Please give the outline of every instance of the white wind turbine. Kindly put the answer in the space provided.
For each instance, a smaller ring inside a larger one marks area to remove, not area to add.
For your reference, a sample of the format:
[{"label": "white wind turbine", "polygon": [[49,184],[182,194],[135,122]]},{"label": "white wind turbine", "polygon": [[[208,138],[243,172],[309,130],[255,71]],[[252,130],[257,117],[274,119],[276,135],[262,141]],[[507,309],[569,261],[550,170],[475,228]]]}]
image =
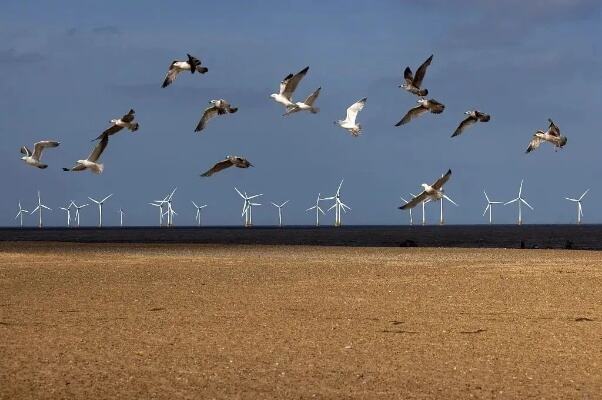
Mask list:
[{"label": "white wind turbine", "polygon": [[[428,198],[424,201],[423,201],[421,205],[422,209],[422,223],[421,223],[423,226],[426,225],[425,212],[425,207],[426,203],[430,202],[431,200],[432,199]],[[412,193],[409,194],[413,197],[415,197],[417,196]],[[411,209],[410,210],[411,212]]]},{"label": "white wind turbine", "polygon": [[319,205],[319,202],[325,199],[320,198],[320,192],[316,200],[316,204],[313,206],[307,209],[306,212],[310,211],[314,209],[316,210],[316,225],[314,226],[318,227],[319,225],[319,215],[320,211],[323,215],[325,215],[324,211],[322,209]]},{"label": "white wind turbine", "polygon": [[60,207],[60,209],[66,212],[67,218],[67,227],[70,227],[71,225],[71,209],[73,202],[72,200],[67,207]]},{"label": "white wind turbine", "polygon": [[[409,209],[410,225],[413,225],[413,219],[412,212],[412,208]],[[400,199],[407,204],[410,202],[404,198],[405,197],[400,196]]]},{"label": "white wind turbine", "polygon": [[99,228],[102,227],[102,211],[104,203],[107,200],[114,195],[112,193],[101,200],[96,200],[90,197],[88,197],[89,199],[98,205],[99,211],[99,222],[98,226]]},{"label": "white wind turbine", "polygon": [[192,203],[196,209],[195,221],[197,221],[197,226],[200,227],[201,225],[201,210],[208,206],[205,204],[200,206],[198,205],[193,201],[192,202]]},{"label": "white wind turbine", "polygon": [[39,222],[38,227],[41,228],[42,228],[43,224],[42,223],[42,210],[45,209],[52,211],[52,209],[41,203],[41,200],[40,193],[38,190],[38,203],[37,207],[33,210],[32,210],[31,214],[35,213],[37,210],[39,213]]},{"label": "white wind turbine", "polygon": [[439,224],[442,225],[444,224],[444,218],[443,205],[445,199],[456,206],[458,206],[458,204],[453,201],[449,196],[444,193],[442,193],[442,197],[443,198],[439,199],[440,205],[440,219]]},{"label": "white wind turbine", "polygon": [[163,210],[163,206],[162,204],[158,204],[151,202],[147,203],[152,206],[157,207],[159,211],[159,226],[162,227],[163,225],[163,217],[164,213]]},{"label": "white wind turbine", "polygon": [[71,204],[75,207],[75,216],[74,218],[76,222],[76,227],[80,228],[80,210],[90,204],[86,204],[88,203],[78,206],[75,202],[74,204],[73,200]]},{"label": "white wind turbine", "polygon": [[18,212],[15,218],[15,219],[19,218],[20,220],[20,226],[22,229],[23,225],[23,214],[27,214],[30,212],[27,210],[22,208],[20,201],[18,203]]},{"label": "white wind turbine", "polygon": [[512,204],[510,203],[518,202],[518,225],[522,225],[522,205],[523,203],[527,206],[532,210],[534,210],[534,208],[522,198],[522,194],[523,182],[525,180],[521,180],[521,183],[519,188],[518,197],[503,204],[505,205]]},{"label": "white wind turbine", "polygon": [[581,224],[581,219],[583,215],[582,206],[581,200],[582,202],[582,200],[590,190],[589,187],[578,199],[565,197],[565,199],[569,201],[574,202],[577,204],[577,224]]},{"label": "white wind turbine", "polygon": [[[173,225],[173,216],[178,214],[173,210],[172,204],[172,200],[173,196],[177,189],[177,187],[172,190],[173,191],[162,200],[157,200],[153,203],[148,203],[160,207],[161,215],[161,222],[163,216],[167,215],[167,226],[170,227]],[[163,211],[163,206],[167,206],[167,211]]]},{"label": "white wind turbine", "polygon": [[493,205],[498,204],[503,204],[503,202],[501,201],[492,201],[488,196],[485,190],[484,189],[484,194],[487,201],[487,205],[484,210],[483,215],[484,217],[487,212],[489,212],[489,224],[493,224],[493,216],[492,218],[493,210]]},{"label": "white wind turbine", "polygon": [[335,200],[335,202],[327,211],[327,212],[334,208],[335,210],[335,226],[337,227],[342,225],[341,211],[346,213],[348,208],[350,210],[352,209],[340,200],[340,191],[344,180],[342,179],[335,194],[335,195],[322,199],[325,200]]},{"label": "white wind turbine", "polygon": [[236,192],[244,199],[243,208],[241,215],[245,217],[245,227],[252,226],[252,206],[259,206],[262,204],[251,202],[252,198],[253,199],[263,195],[264,194],[259,194],[251,196],[248,196],[246,192],[243,194],[235,187]]},{"label": "white wind turbine", "polygon": [[123,227],[123,217],[125,213],[123,209],[121,208],[119,209],[120,219],[120,227]]},{"label": "white wind turbine", "polygon": [[271,202],[272,205],[278,208],[279,227],[282,227],[282,212],[281,214],[282,207],[283,207],[290,201],[288,200],[283,203],[279,205],[274,203],[275,202]]}]

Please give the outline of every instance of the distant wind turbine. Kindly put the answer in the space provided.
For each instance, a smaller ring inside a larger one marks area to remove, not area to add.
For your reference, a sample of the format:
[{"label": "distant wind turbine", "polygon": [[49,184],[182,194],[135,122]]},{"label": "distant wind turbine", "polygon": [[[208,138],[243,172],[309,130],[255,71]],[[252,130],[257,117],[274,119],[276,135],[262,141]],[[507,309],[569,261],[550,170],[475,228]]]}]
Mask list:
[{"label": "distant wind turbine", "polygon": [[484,216],[489,210],[489,224],[493,224],[493,216],[492,218],[493,210],[493,205],[498,204],[503,204],[503,202],[501,201],[491,201],[487,194],[484,190],[484,194],[487,201],[487,205],[484,210],[483,215]]},{"label": "distant wind turbine", "polygon": [[319,215],[320,211],[323,215],[325,215],[324,211],[322,209],[319,205],[319,202],[323,200],[325,200],[320,197],[320,192],[317,197],[315,205],[307,209],[306,212],[310,211],[314,209],[316,210],[316,222],[315,226],[318,227],[319,225]]},{"label": "distant wind turbine", "polygon": [[514,202],[518,202],[518,225],[522,225],[522,204],[524,204],[530,208],[531,210],[535,210],[534,209],[527,201],[522,198],[522,192],[523,184],[524,180],[521,180],[521,183],[519,188],[518,197],[505,203],[504,204],[504,205],[508,205],[514,203]]},{"label": "distant wind turbine", "polygon": [[39,190],[38,193],[38,203],[37,207],[33,210],[32,210],[31,214],[35,213],[37,210],[39,213],[39,222],[38,227],[41,228],[42,228],[43,224],[42,223],[42,210],[45,209],[51,211],[52,211],[52,209],[41,203],[41,198]]},{"label": "distant wind turbine", "polygon": [[340,192],[344,179],[342,179],[335,194],[333,196],[322,199],[325,200],[335,200],[335,202],[327,211],[327,212],[334,208],[335,210],[335,226],[338,227],[342,225],[341,210],[346,213],[348,208],[349,211],[352,209],[340,200]]},{"label": "distant wind turbine", "polygon": [[193,201],[192,202],[192,203],[196,209],[195,221],[197,221],[197,226],[200,227],[201,225],[201,210],[208,206],[205,204],[200,206],[198,205]]},{"label": "distant wind turbine", "polygon": [[22,229],[23,225],[23,214],[27,214],[30,212],[27,210],[22,208],[20,201],[18,203],[18,212],[15,218],[15,219],[19,218],[20,220],[20,226]]},{"label": "distant wind turbine", "polygon": [[71,225],[71,209],[73,202],[72,200],[67,207],[60,207],[60,209],[66,212],[67,218],[67,227],[70,227]]},{"label": "distant wind turbine", "polygon": [[282,207],[283,207],[290,201],[288,200],[283,203],[279,205],[272,202],[270,203],[278,209],[279,224],[279,227],[282,227]]},{"label": "distant wind turbine", "polygon": [[75,202],[74,204],[73,200],[71,204],[75,207],[75,215],[76,227],[80,228],[80,210],[85,207],[90,205],[88,203],[78,206]]},{"label": "distant wind turbine", "polygon": [[114,195],[112,193],[101,200],[96,200],[90,197],[88,197],[89,199],[98,205],[99,211],[99,222],[98,226],[99,228],[102,227],[102,211],[104,203],[107,200]]},{"label": "distant wind turbine", "polygon": [[[413,221],[412,210],[410,207],[409,211],[410,223],[410,225],[413,225]],[[405,197],[400,196],[400,199],[406,204],[410,203],[409,202],[409,201],[404,198]]]},{"label": "distant wind turbine", "polygon": [[121,208],[119,209],[120,219],[120,227],[123,227],[123,217],[125,213],[123,209]]},{"label": "distant wind turbine", "polygon": [[264,194],[259,194],[250,196],[249,197],[245,191],[244,195],[235,187],[236,192],[244,199],[243,208],[241,215],[245,217],[245,227],[249,227],[252,226],[252,207],[262,205],[259,203],[255,203],[251,201],[253,199],[263,195]]},{"label": "distant wind turbine", "polygon": [[565,197],[565,199],[569,201],[574,202],[577,204],[577,224],[581,224],[581,219],[583,215],[582,204],[582,200],[586,195],[589,191],[589,187],[578,199]]}]

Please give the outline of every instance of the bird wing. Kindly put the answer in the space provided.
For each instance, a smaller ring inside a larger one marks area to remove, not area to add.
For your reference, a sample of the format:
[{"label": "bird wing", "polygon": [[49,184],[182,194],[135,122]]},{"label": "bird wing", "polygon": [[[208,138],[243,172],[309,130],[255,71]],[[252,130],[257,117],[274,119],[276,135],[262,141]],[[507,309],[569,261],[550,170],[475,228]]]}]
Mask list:
[{"label": "bird wing", "polygon": [[434,99],[429,99],[427,105],[428,108],[431,113],[439,114],[443,112],[446,106],[439,102]]},{"label": "bird wing", "polygon": [[315,101],[318,97],[320,93],[321,89],[321,87],[320,87],[312,93],[305,99],[304,103],[309,106],[312,106]]},{"label": "bird wing", "polygon": [[121,121],[128,123],[133,121],[135,117],[135,111],[132,109],[130,109],[128,113],[121,117]]},{"label": "bird wing", "polygon": [[99,159],[106,147],[108,143],[109,139],[109,135],[108,134],[106,135],[102,135],[101,139],[96,145],[87,159],[88,161],[95,162]]},{"label": "bird wing", "polygon": [[427,197],[427,193],[423,190],[418,196],[414,197],[407,203],[399,207],[399,209],[405,210],[406,209],[410,209],[423,202]]},{"label": "bird wing", "polygon": [[170,65],[164,81],[162,85],[162,88],[164,88],[171,84],[176,78],[180,71],[179,69],[174,66],[174,65],[176,61],[173,61]]},{"label": "bird wing", "polygon": [[70,168],[63,168],[64,171],[81,171],[86,169],[86,167],[84,165],[77,163],[72,167]]},{"label": "bird wing", "polygon": [[195,127],[195,132],[198,132],[204,129],[207,122],[212,118],[219,114],[220,109],[219,111],[218,107],[214,106],[211,106],[206,109],[205,109],[203,114],[196,128]]},{"label": "bird wing", "polygon": [[469,126],[473,124],[477,121],[477,118],[471,117],[473,116],[469,116],[463,120],[459,125],[452,135],[451,137],[454,137],[459,135]]},{"label": "bird wing", "polygon": [[101,139],[105,136],[109,136],[114,134],[122,130],[124,128],[115,124],[111,126],[104,131],[96,138],[93,140],[97,140]]},{"label": "bird wing", "polygon": [[437,190],[440,190],[443,186],[450,178],[452,173],[451,169],[448,169],[448,171],[432,185],[430,186],[433,188]]},{"label": "bird wing", "polygon": [[30,155],[31,157],[32,152],[27,146],[23,146],[20,148],[20,152],[25,155],[29,157]]},{"label": "bird wing", "polygon": [[366,96],[350,106],[346,111],[346,119],[349,123],[354,124],[358,113],[363,109],[367,100]]},{"label": "bird wing", "polygon": [[432,54],[416,71],[415,78],[414,76],[413,83],[415,87],[420,87],[426,73],[426,71],[428,67],[431,63],[433,58]]},{"label": "bird wing", "polygon": [[59,146],[60,143],[55,141],[41,141],[34,144],[33,158],[39,161],[43,150],[45,148],[50,148]]},{"label": "bird wing", "polygon": [[229,159],[225,159],[225,160],[218,162],[210,169],[201,175],[201,176],[206,177],[208,177],[222,170],[230,167],[233,165],[231,161]]},{"label": "bird wing", "polygon": [[529,144],[528,149],[527,147],[526,153],[529,153],[534,150],[537,149],[544,140],[536,135],[533,135],[532,139]]},{"label": "bird wing", "polygon": [[490,121],[490,115],[477,111],[475,111],[477,117],[480,122],[486,122]]},{"label": "bird wing", "polygon": [[309,68],[309,65],[291,77],[287,79],[283,80],[284,88],[283,92],[281,87],[282,95],[290,101],[292,95],[299,83],[306,74]]},{"label": "bird wing", "polygon": [[418,106],[411,108],[405,115],[395,126],[400,126],[409,122],[413,119],[419,116],[428,111],[428,109],[427,109],[421,105],[418,105]]},{"label": "bird wing", "polygon": [[412,84],[414,79],[412,71],[410,68],[411,67],[406,67],[404,71],[404,78],[407,84]]},{"label": "bird wing", "polygon": [[559,129],[550,118],[548,120],[550,124],[548,129],[548,133],[551,135],[559,137],[560,135],[560,131]]}]

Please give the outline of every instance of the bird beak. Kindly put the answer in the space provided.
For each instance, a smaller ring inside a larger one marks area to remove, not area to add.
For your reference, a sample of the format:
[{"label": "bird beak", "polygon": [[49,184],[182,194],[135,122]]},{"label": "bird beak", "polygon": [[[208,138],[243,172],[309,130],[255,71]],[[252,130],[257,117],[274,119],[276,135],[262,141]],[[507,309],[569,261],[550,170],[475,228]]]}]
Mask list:
[{"label": "bird beak", "polygon": [[254,165],[250,163],[249,164],[250,167],[254,167]]}]

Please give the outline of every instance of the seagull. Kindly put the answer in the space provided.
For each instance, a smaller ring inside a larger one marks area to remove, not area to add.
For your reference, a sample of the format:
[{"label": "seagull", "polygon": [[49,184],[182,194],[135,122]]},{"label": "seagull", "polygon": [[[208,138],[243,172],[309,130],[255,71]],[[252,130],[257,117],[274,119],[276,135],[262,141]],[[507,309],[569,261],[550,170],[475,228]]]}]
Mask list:
[{"label": "seagull", "polygon": [[310,66],[308,66],[295,74],[289,74],[282,80],[280,84],[279,93],[275,93],[270,95],[276,102],[281,104],[287,107],[293,107],[296,105],[292,101],[292,95],[299,83],[306,74]]},{"label": "seagull", "polygon": [[137,131],[139,128],[138,122],[133,122],[135,115],[135,111],[130,108],[129,112],[118,119],[113,119],[109,122],[113,125],[107,129],[96,138],[92,141],[101,139],[105,135],[112,135],[120,131],[124,128],[126,128],[133,132]]},{"label": "seagull", "polygon": [[164,88],[171,84],[176,78],[179,73],[183,71],[190,71],[193,75],[196,71],[204,75],[209,69],[201,66],[201,61],[194,57],[189,54],[187,54],[188,59],[185,61],[174,60],[170,65],[167,74],[161,88]]},{"label": "seagull", "polygon": [[109,134],[104,134],[101,139],[96,145],[87,159],[83,160],[77,160],[74,166],[70,168],[63,168],[63,171],[82,171],[88,169],[97,174],[102,173],[104,169],[104,165],[97,162],[100,157],[105,149],[108,143],[109,139]]},{"label": "seagull", "polygon": [[218,100],[212,100],[208,103],[213,104],[205,109],[203,115],[196,128],[195,129],[195,133],[203,130],[206,124],[209,120],[217,115],[221,115],[229,113],[235,113],[239,108],[232,107],[227,101],[223,99]]},{"label": "seagull", "polygon": [[459,135],[468,127],[477,122],[488,122],[490,119],[490,115],[481,112],[477,110],[470,110],[465,112],[466,115],[468,115],[459,125],[451,137],[454,137]]},{"label": "seagull", "polygon": [[526,151],[528,153],[539,147],[542,142],[546,141],[554,145],[556,149],[561,148],[567,143],[567,136],[562,136],[559,129],[550,118],[548,120],[550,124],[546,132],[539,130],[538,129],[533,136],[531,141]]},{"label": "seagull", "polygon": [[230,167],[235,166],[239,168],[247,168],[253,166],[249,161],[242,157],[229,155],[225,159],[217,163],[210,169],[200,176],[207,177],[212,176],[213,174]]},{"label": "seagull", "polygon": [[407,203],[397,208],[403,210],[410,209],[423,202],[428,201],[436,201],[445,198],[451,202],[455,205],[458,205],[447,196],[444,193],[442,189],[443,185],[448,181],[452,173],[451,169],[447,169],[449,170],[440,178],[436,182],[431,185],[424,183],[421,185],[424,190],[418,195],[414,197]]},{"label": "seagull", "polygon": [[431,113],[438,114],[443,113],[445,106],[434,99],[426,99],[422,98],[416,101],[419,105],[409,110],[406,114],[395,126],[400,126],[405,124],[409,122],[413,119],[425,113],[430,111]]},{"label": "seagull", "polygon": [[322,88],[320,87],[312,93],[302,102],[297,102],[291,106],[287,106],[287,110],[284,116],[289,115],[296,112],[307,110],[314,114],[319,113],[319,108],[313,106],[313,104],[318,97]]},{"label": "seagull", "polygon": [[21,159],[27,164],[36,167],[40,169],[44,169],[48,167],[48,165],[43,163],[40,161],[42,153],[45,148],[51,148],[59,146],[61,142],[45,140],[34,143],[34,151],[32,152],[28,147],[24,146],[21,147],[20,152],[25,155]]},{"label": "seagull", "polygon": [[341,120],[335,121],[335,125],[336,124],[350,132],[352,136],[356,137],[360,135],[362,130],[362,125],[356,122],[356,118],[359,112],[364,108],[367,99],[368,98],[364,97],[349,107],[346,112],[346,120]]},{"label": "seagull", "polygon": [[421,97],[428,95],[428,91],[426,88],[422,89],[420,87],[424,78],[426,71],[428,67],[431,63],[433,58],[433,54],[416,70],[416,74],[414,77],[411,70],[408,66],[405,70],[404,73],[405,84],[399,85],[399,87],[411,93]]}]

